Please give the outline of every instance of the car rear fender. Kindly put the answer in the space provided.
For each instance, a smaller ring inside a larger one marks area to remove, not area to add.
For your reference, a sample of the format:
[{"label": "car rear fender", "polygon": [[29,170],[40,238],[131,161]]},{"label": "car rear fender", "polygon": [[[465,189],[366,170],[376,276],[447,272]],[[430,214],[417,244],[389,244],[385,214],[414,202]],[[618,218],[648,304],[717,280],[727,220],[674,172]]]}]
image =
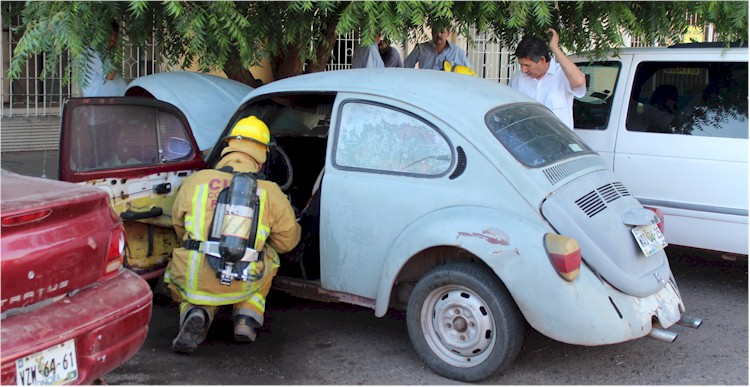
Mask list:
[{"label": "car rear fender", "polygon": [[600,345],[622,342],[645,336],[651,332],[654,319],[666,328],[674,324],[685,309],[673,278],[669,278],[666,285],[653,294],[637,298],[621,292],[604,282],[583,262],[577,278],[570,282],[566,281],[555,271],[544,249],[543,240],[545,234],[553,231],[544,224],[511,212],[479,207],[454,207],[434,212],[410,225],[394,243],[387,256],[376,297],[375,315],[381,317],[386,313],[393,285],[399,273],[411,258],[421,251],[435,246],[454,246],[469,252],[489,266],[505,285],[525,318],[533,328],[548,337],[565,343],[583,345]]},{"label": "car rear fender", "polygon": [[539,221],[518,214],[491,208],[472,206],[461,206],[448,208],[433,212],[408,226],[395,242],[387,254],[376,297],[376,316],[384,316],[387,310],[393,285],[399,273],[411,258],[421,251],[432,247],[443,246],[454,246],[470,252],[490,266],[509,289],[515,298],[527,296],[520,290],[514,290],[510,286],[527,287],[526,275],[538,276],[546,281],[559,278],[549,262],[542,244],[544,234],[552,231]]}]

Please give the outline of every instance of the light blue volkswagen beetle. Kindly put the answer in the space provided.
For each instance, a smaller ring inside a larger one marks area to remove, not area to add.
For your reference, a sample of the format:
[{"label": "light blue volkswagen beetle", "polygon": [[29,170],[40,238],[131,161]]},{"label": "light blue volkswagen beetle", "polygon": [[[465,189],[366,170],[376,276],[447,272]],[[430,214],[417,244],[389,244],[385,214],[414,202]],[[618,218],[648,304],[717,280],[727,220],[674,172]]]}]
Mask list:
[{"label": "light blue volkswagen beetle", "polygon": [[[658,213],[642,207],[600,158],[545,107],[504,86],[468,75],[409,69],[356,69],[309,74],[276,81],[249,92],[223,126],[208,131],[216,144],[204,162],[209,168],[217,162],[223,146],[219,140],[241,119],[254,114],[267,123],[276,142],[264,174],[283,188],[298,212],[304,238],[299,248],[282,258],[282,268],[273,286],[303,298],[351,303],[372,308],[377,316],[384,316],[389,308],[406,309],[408,332],[420,358],[438,374],[461,381],[479,381],[509,366],[521,350],[524,320],[541,333],[560,342],[582,345],[612,344],[649,336],[670,342],[677,336],[666,329],[677,323],[697,327],[701,321],[684,316],[685,307],[666,258]],[[196,164],[186,163],[200,153],[187,119],[179,118],[187,147],[173,147],[185,154],[140,165],[140,172],[127,175],[129,180],[147,179],[149,171],[183,177],[195,171]],[[161,217],[170,217],[169,198],[181,180],[173,178],[169,193],[143,183],[146,196],[163,198]],[[83,106],[140,104],[129,98],[79,102]],[[164,99],[159,111],[181,117],[179,101]],[[213,101],[209,91],[191,96],[207,105]],[[139,87],[147,91],[150,77],[139,80]],[[124,179],[102,180],[103,184],[124,183]],[[168,87],[177,90],[186,82],[178,82]]]}]

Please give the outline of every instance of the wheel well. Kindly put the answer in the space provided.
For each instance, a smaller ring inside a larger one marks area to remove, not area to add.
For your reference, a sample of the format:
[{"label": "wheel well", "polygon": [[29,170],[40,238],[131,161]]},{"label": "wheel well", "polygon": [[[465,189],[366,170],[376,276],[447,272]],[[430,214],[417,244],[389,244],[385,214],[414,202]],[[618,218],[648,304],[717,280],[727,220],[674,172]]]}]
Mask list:
[{"label": "wheel well", "polygon": [[415,285],[426,273],[434,268],[448,263],[459,262],[467,262],[479,265],[492,272],[491,268],[482,260],[477,257],[473,254],[464,249],[453,246],[436,246],[421,251],[410,258],[402,268],[396,278],[391,293],[389,307],[394,309],[405,310],[410,295]]}]

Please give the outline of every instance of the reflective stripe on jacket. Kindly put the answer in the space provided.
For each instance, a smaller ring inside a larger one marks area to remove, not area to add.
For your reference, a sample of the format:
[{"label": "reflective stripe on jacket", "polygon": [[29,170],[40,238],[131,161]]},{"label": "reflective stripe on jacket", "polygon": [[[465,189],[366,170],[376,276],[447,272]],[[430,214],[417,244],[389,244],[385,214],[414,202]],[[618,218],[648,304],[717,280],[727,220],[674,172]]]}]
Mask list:
[{"label": "reflective stripe on jacket", "polygon": [[[288,251],[298,243],[301,231],[288,200],[275,183],[262,180],[258,180],[261,201],[258,212],[259,222],[255,245],[256,250],[264,250],[264,259],[251,267],[255,274],[264,276],[256,282],[234,281],[229,286],[221,285],[204,254],[198,251],[178,248],[173,251],[173,256],[165,273],[165,281],[176,288],[186,301],[199,305],[222,305],[233,304],[251,299],[254,295],[267,281],[271,281],[280,263],[275,247],[284,252]],[[233,174],[212,169],[200,171],[185,179],[176,196],[172,214],[176,233],[180,239],[207,240],[219,192],[230,184]]]}]

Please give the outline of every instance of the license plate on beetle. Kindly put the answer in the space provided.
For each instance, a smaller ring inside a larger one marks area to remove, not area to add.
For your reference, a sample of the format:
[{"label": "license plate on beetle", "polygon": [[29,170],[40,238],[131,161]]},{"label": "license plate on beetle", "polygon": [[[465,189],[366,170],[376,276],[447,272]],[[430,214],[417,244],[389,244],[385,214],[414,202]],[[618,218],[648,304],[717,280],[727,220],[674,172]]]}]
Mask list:
[{"label": "license plate on beetle", "polygon": [[631,229],[632,233],[644,254],[647,257],[661,250],[668,245],[664,236],[656,224],[650,224],[652,225],[637,226]]},{"label": "license plate on beetle", "polygon": [[78,378],[78,367],[74,340],[72,339],[67,341],[17,360],[16,365],[17,385],[24,386],[61,385],[74,381]]}]

